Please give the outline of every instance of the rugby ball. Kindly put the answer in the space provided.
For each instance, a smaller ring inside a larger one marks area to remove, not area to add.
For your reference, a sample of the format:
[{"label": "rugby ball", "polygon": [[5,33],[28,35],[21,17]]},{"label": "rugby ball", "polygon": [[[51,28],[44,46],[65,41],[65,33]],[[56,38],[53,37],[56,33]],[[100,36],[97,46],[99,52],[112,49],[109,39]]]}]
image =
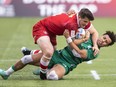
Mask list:
[{"label": "rugby ball", "polygon": [[75,37],[78,39],[84,38],[85,36],[85,30],[83,28],[79,28],[77,32]]}]

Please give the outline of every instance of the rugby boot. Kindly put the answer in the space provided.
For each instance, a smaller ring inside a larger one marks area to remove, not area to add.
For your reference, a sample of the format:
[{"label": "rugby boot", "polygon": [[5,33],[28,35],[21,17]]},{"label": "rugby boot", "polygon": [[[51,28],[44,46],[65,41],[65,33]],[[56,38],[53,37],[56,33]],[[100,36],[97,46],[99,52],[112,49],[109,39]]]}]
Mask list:
[{"label": "rugby boot", "polygon": [[0,74],[3,79],[6,80],[8,79],[9,75],[6,75],[6,74],[4,70],[0,69]]},{"label": "rugby boot", "polygon": [[26,47],[22,47],[21,50],[24,56],[26,55],[30,55],[31,54],[31,50],[30,50],[27,48]]}]

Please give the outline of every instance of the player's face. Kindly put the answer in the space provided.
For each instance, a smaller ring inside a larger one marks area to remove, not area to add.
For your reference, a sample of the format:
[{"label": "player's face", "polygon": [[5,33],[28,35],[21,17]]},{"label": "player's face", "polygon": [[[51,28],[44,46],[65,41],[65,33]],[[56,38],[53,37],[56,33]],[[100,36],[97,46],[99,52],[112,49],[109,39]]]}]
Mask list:
[{"label": "player's face", "polygon": [[107,46],[112,42],[112,41],[108,35],[103,35],[97,40],[98,46],[102,47]]},{"label": "player's face", "polygon": [[89,19],[87,17],[83,18],[79,17],[79,24],[81,28],[85,28],[85,26],[89,23]]}]

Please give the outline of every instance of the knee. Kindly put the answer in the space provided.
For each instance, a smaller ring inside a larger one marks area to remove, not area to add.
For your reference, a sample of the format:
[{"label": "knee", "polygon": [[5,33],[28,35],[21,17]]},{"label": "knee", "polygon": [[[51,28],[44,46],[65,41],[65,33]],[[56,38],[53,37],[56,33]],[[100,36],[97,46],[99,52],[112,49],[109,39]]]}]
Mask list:
[{"label": "knee", "polygon": [[58,76],[54,70],[52,71],[51,72],[47,74],[47,79],[50,80],[58,80]]},{"label": "knee", "polygon": [[43,54],[47,57],[52,57],[52,56],[54,52],[54,50],[45,50]]},{"label": "knee", "polygon": [[32,62],[33,60],[31,55],[27,55],[23,57],[22,56],[21,60],[23,64],[26,64]]}]

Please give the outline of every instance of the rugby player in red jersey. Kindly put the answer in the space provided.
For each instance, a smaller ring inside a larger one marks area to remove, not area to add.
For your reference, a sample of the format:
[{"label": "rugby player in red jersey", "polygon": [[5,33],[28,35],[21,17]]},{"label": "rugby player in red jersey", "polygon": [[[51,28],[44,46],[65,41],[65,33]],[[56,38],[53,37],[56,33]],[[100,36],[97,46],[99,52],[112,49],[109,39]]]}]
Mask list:
[{"label": "rugby player in red jersey", "polygon": [[[43,53],[43,55],[40,61],[40,65],[41,69],[40,76],[41,79],[46,79],[46,73],[48,66],[50,60],[52,56],[56,45],[57,45],[56,38],[57,35],[63,35],[64,30],[67,29],[69,30],[71,38],[72,37],[74,37],[79,27],[83,28],[90,31],[91,34],[93,34],[93,39],[94,47],[97,47],[96,43],[98,35],[97,31],[96,30],[93,26],[90,21],[93,21],[94,20],[94,16],[93,15],[89,9],[84,8],[80,10],[78,14],[70,15],[69,15],[65,13],[64,13],[57,15],[47,17],[43,19],[36,23],[33,27],[33,36],[35,43],[39,46]],[[87,39],[86,37],[85,41]]]}]

